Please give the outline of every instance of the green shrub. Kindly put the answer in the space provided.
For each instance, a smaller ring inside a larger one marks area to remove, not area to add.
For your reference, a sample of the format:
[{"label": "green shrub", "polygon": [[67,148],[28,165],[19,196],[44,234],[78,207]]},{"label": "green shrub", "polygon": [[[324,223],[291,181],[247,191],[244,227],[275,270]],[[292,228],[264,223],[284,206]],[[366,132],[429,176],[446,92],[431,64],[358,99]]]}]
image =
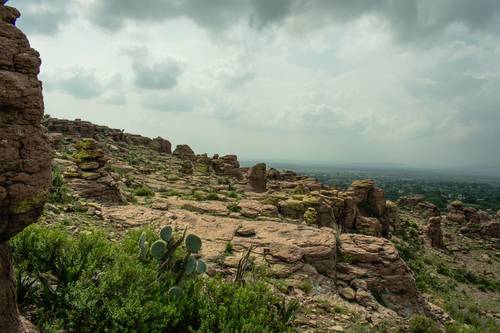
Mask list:
[{"label": "green shrub", "polygon": [[229,191],[227,196],[231,198],[238,198],[238,195],[235,191],[231,190],[233,191]]},{"label": "green shrub", "polygon": [[140,185],[140,186],[136,188],[133,190],[133,194],[137,196],[152,196],[154,193],[150,188],[144,185]]},{"label": "green shrub", "polygon": [[425,316],[421,315],[415,315],[410,319],[409,328],[411,333],[438,333],[442,332],[438,325],[437,326],[436,322],[429,318]]},{"label": "green shrub", "polygon": [[241,211],[241,207],[237,204],[239,203],[232,203],[227,206],[228,210],[230,210],[232,212],[237,212]]},{"label": "green shrub", "polygon": [[69,194],[69,190],[64,183],[64,180],[60,168],[56,166],[52,170],[52,185],[49,200],[50,203],[65,203],[69,202],[71,197]]},{"label": "green shrub", "polygon": [[229,255],[233,253],[233,246],[231,241],[228,241],[225,246],[225,250],[224,253],[225,255]]},{"label": "green shrub", "polygon": [[[217,277],[198,278],[196,275],[182,282],[183,297],[173,297],[168,291],[176,284],[175,278],[159,278],[160,261],[148,255],[142,256],[138,246],[140,237],[151,245],[159,237],[147,229],[142,237],[140,231],[131,231],[123,240],[116,242],[109,241],[103,232],[96,231],[86,235],[71,236],[61,227],[50,228],[36,225],[32,225],[14,238],[11,243],[14,262],[24,288],[19,299],[21,311],[44,332],[57,332],[61,330],[72,332],[282,332],[289,331],[290,318],[294,312],[290,304],[284,308],[280,299],[273,295],[265,284],[259,282],[240,286]],[[186,252],[183,247],[176,250],[176,258],[183,258]],[[198,248],[196,244],[190,244],[193,251]],[[162,239],[169,238],[162,232]]]},{"label": "green shrub", "polygon": [[211,192],[206,195],[206,200],[219,200],[219,198],[218,194],[214,192]]}]

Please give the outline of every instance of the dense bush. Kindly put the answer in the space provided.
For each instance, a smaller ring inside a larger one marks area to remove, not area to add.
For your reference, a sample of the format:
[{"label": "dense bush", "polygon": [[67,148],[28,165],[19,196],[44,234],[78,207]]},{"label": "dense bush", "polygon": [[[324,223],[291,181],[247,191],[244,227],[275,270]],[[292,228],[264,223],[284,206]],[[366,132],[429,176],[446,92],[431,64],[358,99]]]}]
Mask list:
[{"label": "dense bush", "polygon": [[[11,243],[18,279],[18,298],[22,312],[26,315],[45,332],[54,332],[64,329],[71,332],[289,332],[288,323],[292,314],[268,288],[264,283],[258,282],[241,286],[218,278],[194,276],[182,281],[183,297],[173,297],[168,290],[175,284],[175,280],[158,279],[159,261],[151,257],[141,259],[138,246],[140,231],[132,232],[120,242],[111,242],[100,232],[71,236],[63,229],[32,225],[13,239]],[[158,238],[152,231],[146,231],[146,239],[150,243]],[[178,256],[182,257],[185,249],[179,248]]]},{"label": "dense bush", "polygon": [[69,190],[64,183],[63,177],[60,168],[56,166],[52,170],[52,184],[51,191],[49,199],[49,202],[54,203],[65,203],[71,200],[70,199]]}]

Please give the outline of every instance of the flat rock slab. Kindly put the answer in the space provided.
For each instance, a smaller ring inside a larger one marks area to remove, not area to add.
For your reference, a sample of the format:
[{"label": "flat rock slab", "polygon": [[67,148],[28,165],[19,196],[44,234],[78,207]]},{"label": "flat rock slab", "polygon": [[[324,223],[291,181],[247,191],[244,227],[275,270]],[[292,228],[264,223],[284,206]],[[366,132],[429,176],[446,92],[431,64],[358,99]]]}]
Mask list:
[{"label": "flat rock slab", "polygon": [[[203,241],[201,253],[209,263],[224,261],[224,253],[228,242],[233,243],[233,256],[240,257],[248,248],[252,247],[252,252],[257,262],[266,263],[276,267],[276,273],[280,276],[287,276],[302,268],[305,263],[309,264],[314,267],[320,272],[333,276],[335,271],[335,259],[336,239],[334,230],[327,228],[319,229],[314,227],[269,221],[245,221],[224,217],[205,215],[178,209],[163,211],[141,206],[124,206],[104,207],[102,212],[105,219],[128,227],[141,226],[152,223],[157,223],[159,227],[166,225],[172,225],[176,230],[181,231],[186,227],[189,233],[197,234]],[[237,230],[242,228],[251,228],[256,232],[252,237],[238,236]]]}]

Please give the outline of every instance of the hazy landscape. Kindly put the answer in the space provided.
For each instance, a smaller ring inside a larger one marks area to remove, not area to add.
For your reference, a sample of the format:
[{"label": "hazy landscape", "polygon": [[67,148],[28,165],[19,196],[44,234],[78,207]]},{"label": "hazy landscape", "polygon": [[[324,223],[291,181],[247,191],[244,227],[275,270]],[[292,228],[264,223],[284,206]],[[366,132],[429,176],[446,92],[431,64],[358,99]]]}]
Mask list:
[{"label": "hazy landscape", "polygon": [[497,152],[500,139],[500,2],[496,0],[345,0],[0,0],[0,333],[296,333],[500,333],[500,156]]}]

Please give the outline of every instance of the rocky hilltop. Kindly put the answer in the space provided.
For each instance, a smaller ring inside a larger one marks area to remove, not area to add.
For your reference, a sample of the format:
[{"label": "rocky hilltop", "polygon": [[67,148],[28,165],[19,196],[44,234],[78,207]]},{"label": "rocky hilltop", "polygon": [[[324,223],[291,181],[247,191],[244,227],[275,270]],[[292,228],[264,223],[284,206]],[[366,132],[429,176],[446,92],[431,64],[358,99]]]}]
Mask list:
[{"label": "rocky hilltop", "polygon": [[[384,191],[370,179],[357,179],[346,189],[335,188],[289,170],[276,170],[261,162],[249,168],[242,168],[236,154],[218,155],[197,154],[188,144],[178,144],[173,151],[170,141],[160,137],[152,139],[80,120],[67,120],[45,117],[41,83],[37,78],[41,62],[39,54],[31,48],[26,37],[15,25],[20,12],[0,3],[0,332],[38,332],[20,316],[17,305],[21,304],[21,313],[50,332],[88,332],[90,327],[106,327],[105,331],[144,331],[143,318],[163,318],[187,307],[182,298],[183,292],[198,285],[182,285],[187,274],[200,274],[202,281],[218,277],[191,295],[212,294],[195,305],[206,306],[205,318],[222,317],[227,313],[212,313],[234,298],[262,306],[267,317],[253,318],[256,325],[268,319],[276,322],[289,331],[308,332],[498,332],[500,320],[500,211],[494,217],[455,200],[444,212],[418,195],[402,197],[397,202],[386,200]],[[169,307],[146,298],[142,303],[119,297],[123,291],[127,297],[147,295],[169,300]],[[131,245],[116,246],[137,230],[140,234]],[[133,278],[140,281],[143,290],[127,290]],[[259,292],[253,301],[251,289],[242,289],[245,284],[256,285]],[[233,332],[231,324],[239,319],[228,316],[224,332]],[[223,301],[213,301],[222,288],[230,289],[230,299],[221,291]],[[146,237],[159,234],[161,238],[148,247]],[[185,240],[185,247],[176,252],[174,239],[180,235],[178,246]],[[43,229],[30,228],[19,232],[38,220]],[[247,315],[246,304],[232,304]],[[166,323],[159,321],[156,331],[164,332]],[[174,323],[188,331],[192,331],[190,324]],[[246,332],[255,332],[255,327],[247,327]],[[199,318],[191,318],[200,327]],[[277,304],[275,294],[283,301]],[[242,290],[249,294],[235,295]],[[101,311],[108,317],[99,318]]]},{"label": "rocky hilltop", "polygon": [[[446,226],[456,228],[459,235],[486,237],[493,245],[498,237],[498,220],[454,203],[446,216],[420,196],[404,197],[397,202],[385,200],[383,191],[370,179],[356,180],[345,191],[330,187],[312,178],[285,170],[277,170],[260,163],[250,168],[241,168],[236,155],[212,156],[197,154],[186,144],[177,145],[174,150],[159,148],[168,146],[154,143],[169,141],[159,138],[154,140],[78,120],[71,121],[47,118],[43,121],[47,127],[55,153],[53,167],[60,172],[72,196],[71,204],[55,205],[50,203],[45,222],[71,218],[81,219],[85,225],[105,224],[119,234],[148,224],[158,229],[168,224],[176,230],[188,229],[201,236],[204,245],[201,254],[208,264],[208,274],[230,276],[236,272],[240,258],[250,249],[254,264],[267,267],[268,274],[287,283],[287,297],[298,299],[312,309],[319,307],[318,298],[347,306],[370,326],[391,319],[401,322],[415,314],[430,316],[442,324],[450,323],[450,317],[419,290],[416,275],[401,256],[397,246],[402,244],[410,231],[430,249],[446,252],[453,248]],[[333,316],[323,313],[303,313],[297,320],[297,327],[303,331],[334,331],[349,327],[349,316]],[[317,292],[303,292],[304,281]]]}]

